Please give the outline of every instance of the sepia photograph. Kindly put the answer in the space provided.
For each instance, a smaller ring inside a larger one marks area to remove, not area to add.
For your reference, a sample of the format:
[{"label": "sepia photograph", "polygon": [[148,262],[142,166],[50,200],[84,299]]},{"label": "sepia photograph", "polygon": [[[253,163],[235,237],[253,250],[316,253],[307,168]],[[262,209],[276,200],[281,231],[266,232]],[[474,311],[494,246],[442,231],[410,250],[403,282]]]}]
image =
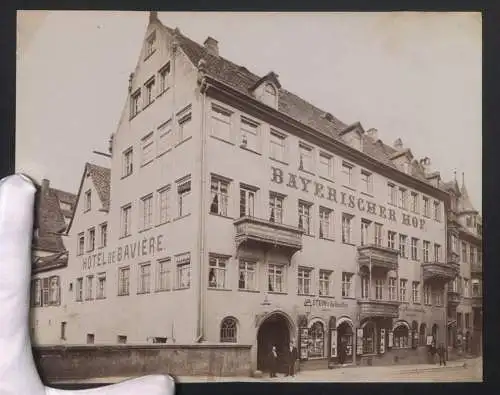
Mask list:
[{"label": "sepia photograph", "polygon": [[483,382],[482,115],[482,18],[476,12],[295,12],[31,11],[17,12],[16,171],[29,175],[38,184],[32,246],[30,332],[36,364],[46,383],[57,385],[110,384],[147,374],[170,374],[181,382]]}]

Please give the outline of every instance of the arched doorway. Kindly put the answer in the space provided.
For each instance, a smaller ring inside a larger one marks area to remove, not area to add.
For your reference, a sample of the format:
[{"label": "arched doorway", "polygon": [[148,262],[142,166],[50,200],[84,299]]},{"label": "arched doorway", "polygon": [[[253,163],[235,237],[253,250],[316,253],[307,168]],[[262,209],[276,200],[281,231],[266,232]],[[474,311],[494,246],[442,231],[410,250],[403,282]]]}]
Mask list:
[{"label": "arched doorway", "polygon": [[270,353],[273,345],[276,346],[280,362],[278,371],[283,371],[283,357],[290,342],[291,336],[291,324],[284,314],[277,312],[268,316],[262,323],[259,328],[257,335],[257,369],[263,371],[268,371],[268,362]]},{"label": "arched doorway", "polygon": [[[352,363],[353,353],[353,329],[351,323],[347,320],[343,320],[341,318],[337,327],[337,339],[338,357],[339,363]],[[344,355],[341,357],[341,347],[345,347]]]},{"label": "arched doorway", "polygon": [[393,347],[396,349],[403,348],[408,348],[410,345],[410,332],[408,324],[405,322],[398,322],[393,331],[393,339],[394,343]]}]

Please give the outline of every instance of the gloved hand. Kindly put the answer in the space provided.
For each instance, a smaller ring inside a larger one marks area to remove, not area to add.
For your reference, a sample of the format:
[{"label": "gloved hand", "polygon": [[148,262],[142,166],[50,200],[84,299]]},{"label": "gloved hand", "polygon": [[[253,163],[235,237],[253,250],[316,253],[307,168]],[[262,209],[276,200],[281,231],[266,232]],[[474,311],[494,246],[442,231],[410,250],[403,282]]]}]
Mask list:
[{"label": "gloved hand", "polygon": [[29,334],[29,324],[31,261],[31,251],[35,188],[33,184],[27,177],[20,175],[13,175],[0,180],[0,348],[0,395],[54,395],[91,394],[114,395],[173,395],[175,385],[172,377],[157,375],[147,376],[104,387],[77,391],[66,391],[45,387],[38,375],[33,359]]}]

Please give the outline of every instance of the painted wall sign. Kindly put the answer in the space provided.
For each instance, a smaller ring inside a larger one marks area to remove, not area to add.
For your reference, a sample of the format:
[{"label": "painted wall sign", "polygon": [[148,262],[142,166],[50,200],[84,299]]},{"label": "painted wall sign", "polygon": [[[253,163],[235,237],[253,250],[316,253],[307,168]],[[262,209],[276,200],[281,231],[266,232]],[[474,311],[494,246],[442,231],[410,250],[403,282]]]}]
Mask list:
[{"label": "painted wall sign", "polygon": [[303,360],[307,360],[308,358],[308,351],[309,337],[308,328],[301,328],[299,334],[300,354],[300,359]]},{"label": "painted wall sign", "polygon": [[389,220],[393,222],[399,222],[407,226],[420,229],[425,230],[426,220],[417,216],[401,213],[400,219],[398,220],[395,209],[384,206],[346,192],[337,193],[336,189],[316,181],[314,181],[301,175],[297,175],[289,172],[285,174],[283,170],[277,167],[271,166],[272,174],[271,181],[277,184],[285,184],[287,187],[314,194],[314,196],[360,211],[375,215],[381,218]]},{"label": "painted wall sign", "polygon": [[324,299],[314,299],[306,298],[304,302],[304,306],[308,305],[310,306],[322,308],[339,308],[348,307],[347,303],[343,302],[339,303],[334,300]]},{"label": "painted wall sign", "polygon": [[110,251],[103,250],[99,252],[82,257],[82,270],[89,270],[96,267],[118,263],[139,257],[153,256],[157,253],[164,251],[162,244],[163,235],[159,235],[155,237],[150,237],[117,247]]},{"label": "painted wall sign", "polygon": [[361,355],[363,352],[363,330],[362,328],[358,328],[356,332],[357,336],[356,337],[356,353],[357,355]]},{"label": "painted wall sign", "polygon": [[331,357],[333,358],[337,357],[337,330],[335,329],[331,329],[330,332],[330,337],[331,353]]},{"label": "painted wall sign", "polygon": [[380,352],[381,354],[385,353],[385,335],[386,331],[385,329],[381,329],[380,332]]},{"label": "painted wall sign", "polygon": [[390,330],[388,332],[388,348],[392,348],[393,346],[393,332],[394,331]]}]

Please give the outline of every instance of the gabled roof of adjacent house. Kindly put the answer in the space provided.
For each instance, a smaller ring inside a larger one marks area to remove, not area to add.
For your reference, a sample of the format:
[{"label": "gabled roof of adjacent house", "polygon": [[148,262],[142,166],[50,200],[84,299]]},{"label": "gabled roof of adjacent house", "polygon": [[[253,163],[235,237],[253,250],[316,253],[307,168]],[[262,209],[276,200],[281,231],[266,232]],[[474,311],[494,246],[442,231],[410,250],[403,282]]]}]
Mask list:
[{"label": "gabled roof of adjacent house", "polygon": [[[209,52],[204,46],[197,43],[184,35],[177,29],[173,29],[162,24],[160,20],[156,21],[171,35],[175,37],[181,48],[196,68],[203,59],[205,73],[235,90],[251,97],[251,90],[266,76],[259,76],[251,72],[245,67],[236,64],[219,55],[215,55]],[[278,111],[303,124],[335,140],[345,143],[341,136],[342,132],[349,126],[329,113],[281,87],[279,90]],[[397,168],[389,157],[398,151],[379,140],[374,140],[369,136],[363,135],[362,149],[365,154],[382,163],[393,168]],[[421,181],[431,184],[425,177],[425,171],[417,161],[411,165],[411,175]],[[325,118],[325,114],[330,115]]]}]

